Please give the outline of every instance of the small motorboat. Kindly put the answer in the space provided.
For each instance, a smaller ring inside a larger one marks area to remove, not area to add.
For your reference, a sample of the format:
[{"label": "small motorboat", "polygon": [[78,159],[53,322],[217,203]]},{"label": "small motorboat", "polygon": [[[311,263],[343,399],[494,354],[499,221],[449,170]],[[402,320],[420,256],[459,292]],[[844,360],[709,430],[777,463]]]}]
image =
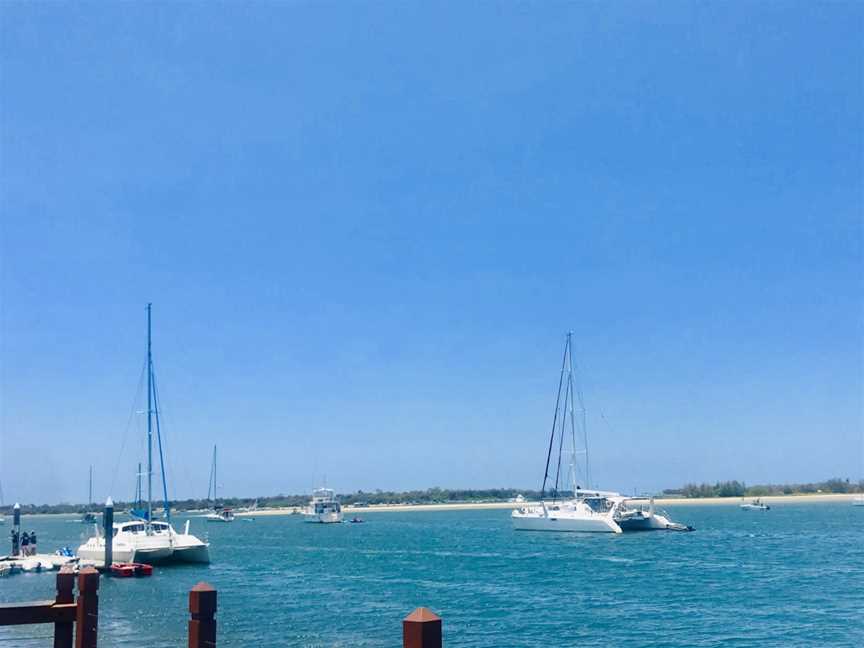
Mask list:
[{"label": "small motorboat", "polygon": [[350,523],[355,524],[360,523],[364,523],[364,520],[358,517],[353,517],[350,521]]},{"label": "small motorboat", "polygon": [[118,577],[136,577],[151,576],[153,571],[152,565],[140,563],[115,563],[111,565],[111,574]]},{"label": "small motorboat", "polygon": [[742,510],[757,510],[766,511],[770,510],[770,506],[762,502],[761,499],[758,498],[749,503],[743,503],[739,505]]}]

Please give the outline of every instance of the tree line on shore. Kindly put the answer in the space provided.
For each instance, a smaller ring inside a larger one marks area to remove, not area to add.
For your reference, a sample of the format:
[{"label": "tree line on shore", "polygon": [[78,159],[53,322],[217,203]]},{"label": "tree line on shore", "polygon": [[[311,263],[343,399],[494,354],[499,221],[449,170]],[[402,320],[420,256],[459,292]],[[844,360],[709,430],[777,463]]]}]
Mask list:
[{"label": "tree line on shore", "polygon": [[691,483],[676,489],[666,489],[662,491],[662,496],[693,498],[726,497],[756,497],[776,495],[786,495],[828,493],[836,494],[851,493],[864,493],[864,480],[857,482],[853,482],[848,479],[834,478],[822,482],[808,483],[752,485],[750,486],[736,480],[697,484]]},{"label": "tree line on shore", "polygon": [[[355,506],[502,502],[512,500],[520,495],[527,500],[539,499],[540,491],[509,488],[489,489],[444,489],[436,487],[423,490],[401,491],[358,491],[337,496],[344,505]],[[748,485],[737,480],[697,484],[687,484],[680,488],[663,490],[660,496],[693,498],[722,497],[759,497],[763,496],[826,493],[864,493],[864,480],[855,483],[848,479],[833,478],[822,482],[791,484]],[[219,498],[216,503],[219,507],[240,508],[263,507],[270,508],[294,508],[305,507],[309,500],[309,494],[279,495],[254,498]],[[63,503],[51,505],[21,504],[22,514],[63,513],[73,514],[83,512],[87,507],[81,504]],[[170,502],[173,511],[205,510],[213,507],[213,501],[205,499],[188,499]],[[115,511],[125,511],[132,508],[132,503],[117,501],[115,505]],[[13,509],[9,504],[0,508],[0,513],[10,515]],[[569,497],[571,492],[560,492],[559,497]]]}]

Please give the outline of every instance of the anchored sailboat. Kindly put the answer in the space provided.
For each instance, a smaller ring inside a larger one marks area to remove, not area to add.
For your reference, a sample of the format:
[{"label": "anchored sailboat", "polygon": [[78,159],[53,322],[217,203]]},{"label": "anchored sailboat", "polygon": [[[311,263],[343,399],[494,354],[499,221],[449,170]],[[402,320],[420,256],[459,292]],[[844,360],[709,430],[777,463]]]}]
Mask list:
[{"label": "anchored sailboat", "polygon": [[[151,306],[148,302],[147,307],[147,470],[147,495],[146,508],[132,509],[133,520],[114,524],[112,532],[112,550],[114,560],[118,562],[141,563],[168,562],[187,562],[210,563],[209,544],[189,533],[188,519],[183,533],[177,533],[171,523],[160,428],[158,400],[152,357]],[[163,487],[165,521],[153,521],[153,423],[155,419]],[[104,558],[107,529],[102,533],[98,533],[79,547],[78,554],[82,559],[99,561]]]},{"label": "anchored sailboat", "polygon": [[214,443],[210,479],[208,486],[208,499],[211,499],[211,512],[204,517],[209,522],[233,522],[235,517],[231,508],[217,507],[216,502],[216,490],[217,486],[216,477],[217,477],[216,468],[217,449]]},{"label": "anchored sailboat", "polygon": [[[618,533],[643,530],[691,530],[691,528],[671,521],[667,515],[655,509],[653,499],[625,497],[616,492],[590,489],[590,479],[585,409],[582,395],[575,385],[572,352],[572,332],[567,333],[563,356],[558,391],[539,504],[520,507],[512,512],[511,519],[515,530]],[[565,451],[565,436],[570,435],[570,491],[559,491],[562,482],[561,469]],[[575,407],[578,398],[581,439],[577,439]],[[552,458],[557,439],[557,464],[552,464]],[[547,484],[552,485],[549,494],[552,501],[546,501]],[[580,476],[584,478],[586,489],[579,484]],[[554,483],[551,482],[551,468],[554,468]],[[585,457],[581,463],[578,457]]]}]

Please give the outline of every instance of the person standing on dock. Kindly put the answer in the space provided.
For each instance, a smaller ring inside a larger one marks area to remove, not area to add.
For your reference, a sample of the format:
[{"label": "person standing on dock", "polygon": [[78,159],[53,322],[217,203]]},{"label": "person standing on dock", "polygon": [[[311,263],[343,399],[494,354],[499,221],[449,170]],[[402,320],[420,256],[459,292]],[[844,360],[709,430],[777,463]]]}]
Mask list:
[{"label": "person standing on dock", "polygon": [[21,555],[25,556],[29,556],[29,547],[30,539],[29,534],[25,531],[21,536]]},{"label": "person standing on dock", "polygon": [[20,538],[17,530],[13,528],[10,533],[11,533],[12,551],[12,556],[18,556],[20,552],[19,545]]},{"label": "person standing on dock", "polygon": [[30,555],[37,555],[37,539],[36,532],[32,531],[30,534]]}]

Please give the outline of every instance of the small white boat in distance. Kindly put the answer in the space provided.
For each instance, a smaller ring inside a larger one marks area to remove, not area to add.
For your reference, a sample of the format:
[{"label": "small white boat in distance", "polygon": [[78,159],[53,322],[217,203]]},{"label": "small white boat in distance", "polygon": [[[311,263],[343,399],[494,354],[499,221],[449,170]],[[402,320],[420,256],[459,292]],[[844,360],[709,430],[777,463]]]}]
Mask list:
[{"label": "small white boat in distance", "polygon": [[857,506],[864,507],[864,493],[853,498],[852,504],[853,506]]},{"label": "small white boat in distance", "polygon": [[214,444],[213,451],[213,455],[211,468],[210,481],[208,485],[208,500],[212,492],[212,511],[205,516],[206,522],[226,523],[233,522],[235,518],[233,510],[229,508],[225,508],[217,507],[216,502],[217,497],[216,495],[217,483],[216,479],[217,475],[216,470],[217,448]]},{"label": "small white boat in distance", "polygon": [[335,492],[331,489],[323,488],[313,490],[312,498],[309,505],[304,512],[304,521],[314,523],[341,523],[343,520],[343,515],[341,507],[335,496]]},{"label": "small white boat in distance", "polygon": [[236,519],[233,510],[229,508],[223,508],[223,509],[214,511],[205,516],[206,522],[219,522],[223,523],[232,522]]},{"label": "small white boat in distance", "polygon": [[743,503],[739,505],[742,510],[758,510],[765,511],[770,510],[770,506],[762,502],[760,498],[757,498],[748,503]]}]

